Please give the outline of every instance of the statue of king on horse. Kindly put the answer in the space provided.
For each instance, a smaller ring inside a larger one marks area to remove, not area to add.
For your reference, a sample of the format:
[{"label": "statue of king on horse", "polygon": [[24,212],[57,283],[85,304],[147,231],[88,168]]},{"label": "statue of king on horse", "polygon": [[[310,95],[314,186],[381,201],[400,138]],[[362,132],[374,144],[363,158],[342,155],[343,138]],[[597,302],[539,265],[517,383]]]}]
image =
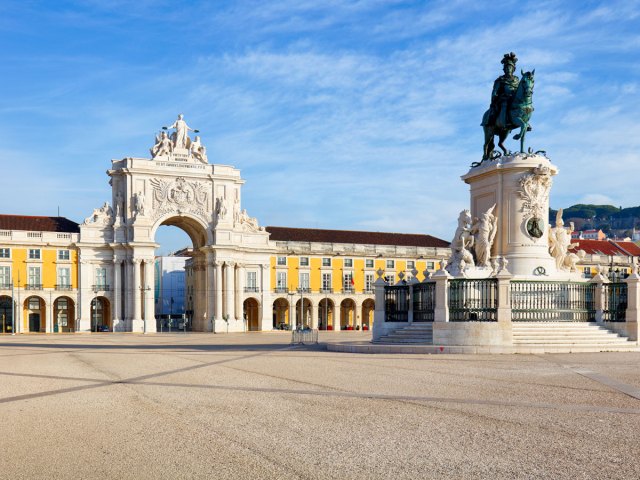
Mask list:
[{"label": "statue of king on horse", "polygon": [[490,159],[495,147],[494,138],[496,134],[499,138],[498,145],[506,156],[507,151],[503,143],[509,133],[516,128],[520,128],[520,132],[513,137],[520,142],[520,151],[524,154],[524,140],[527,131],[531,131],[529,120],[534,109],[532,102],[535,69],[530,72],[522,73],[522,80],[514,75],[517,58],[514,52],[505,54],[501,62],[503,66],[504,74],[495,80],[492,93],[490,106],[483,116],[481,125],[484,129],[485,139],[483,153],[483,160]]}]

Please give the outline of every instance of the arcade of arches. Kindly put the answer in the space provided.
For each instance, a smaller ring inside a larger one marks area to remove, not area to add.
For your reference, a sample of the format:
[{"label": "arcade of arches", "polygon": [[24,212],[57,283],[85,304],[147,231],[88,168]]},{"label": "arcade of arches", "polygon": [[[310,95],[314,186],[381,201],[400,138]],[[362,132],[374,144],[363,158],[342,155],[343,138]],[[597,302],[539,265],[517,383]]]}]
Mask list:
[{"label": "arcade of arches", "polygon": [[273,329],[287,329],[304,327],[315,328],[322,330],[368,330],[372,328],[375,303],[373,299],[368,298],[358,304],[354,298],[345,298],[338,304],[335,298],[323,297],[319,302],[314,303],[311,298],[305,297],[301,299],[299,294],[278,297],[273,303]]}]

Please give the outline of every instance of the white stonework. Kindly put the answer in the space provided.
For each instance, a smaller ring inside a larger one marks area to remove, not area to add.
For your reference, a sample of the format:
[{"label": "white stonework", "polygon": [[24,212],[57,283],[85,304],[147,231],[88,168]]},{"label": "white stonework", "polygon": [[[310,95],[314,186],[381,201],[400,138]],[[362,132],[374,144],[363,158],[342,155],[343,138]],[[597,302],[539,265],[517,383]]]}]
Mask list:
[{"label": "white stonework", "polygon": [[[153,159],[127,158],[112,161],[112,167],[107,173],[111,177],[112,199],[116,212],[108,204],[95,211],[80,228],[80,313],[80,331],[90,331],[90,303],[98,295],[108,300],[112,315],[114,331],[155,331],[154,306],[154,281],[155,233],[160,225],[173,225],[182,229],[192,238],[197,288],[201,294],[195,303],[192,324],[194,330],[205,331],[226,330],[225,316],[239,318],[244,295],[240,267],[267,265],[275,247],[270,244],[267,232],[242,209],[242,218],[236,219],[226,214],[227,205],[234,204],[240,212],[242,181],[239,170],[227,165],[209,164],[199,137],[193,143],[186,133],[191,130],[181,117],[170,127],[177,130],[171,135],[159,135],[151,151]],[[262,326],[271,330],[271,295],[268,286],[259,293]],[[107,272],[107,285],[96,287],[96,268],[104,268]],[[229,331],[243,331],[242,322],[230,322]]]},{"label": "white stonework", "polygon": [[497,219],[497,230],[490,254],[492,259],[503,258],[508,262],[510,272],[517,278],[566,280],[575,279],[576,274],[565,270],[558,270],[554,259],[549,252],[549,230],[548,221],[549,195],[552,183],[552,177],[558,173],[558,168],[545,156],[538,154],[527,154],[517,153],[491,161],[487,161],[478,166],[472,168],[461,178],[470,185],[471,217],[478,217],[495,205],[495,215]]}]

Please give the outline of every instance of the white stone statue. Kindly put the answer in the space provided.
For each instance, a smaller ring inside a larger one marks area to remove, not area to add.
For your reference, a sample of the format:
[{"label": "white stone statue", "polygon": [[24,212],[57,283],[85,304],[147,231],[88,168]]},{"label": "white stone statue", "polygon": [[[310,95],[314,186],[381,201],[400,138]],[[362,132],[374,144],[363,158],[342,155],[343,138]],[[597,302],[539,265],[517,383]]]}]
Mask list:
[{"label": "white stone statue", "polygon": [[458,220],[458,226],[451,244],[452,255],[446,268],[453,276],[462,275],[466,268],[475,266],[474,260],[471,251],[474,244],[474,238],[471,232],[471,224],[472,220],[469,210],[463,210],[460,214]]},{"label": "white stone statue", "polygon": [[171,126],[167,127],[163,127],[162,129],[175,128],[175,132],[171,136],[173,143],[173,147],[183,149],[189,149],[191,141],[188,135],[188,131],[198,132],[198,130],[195,130],[189,127],[183,119],[183,114],[179,114],[177,119]]},{"label": "white stone statue", "polygon": [[85,225],[96,223],[104,225],[110,225],[113,221],[113,210],[109,203],[105,202],[102,207],[94,209],[93,213],[88,217],[87,217],[83,223]]},{"label": "white stone statue", "polygon": [[474,239],[474,248],[476,256],[476,265],[480,267],[490,267],[491,248],[494,242],[497,231],[497,218],[494,214],[496,204],[495,204],[481,215],[480,219],[475,222],[471,229]]},{"label": "white stone statue", "polygon": [[216,210],[217,220],[225,219],[227,211],[223,197],[219,197],[216,199],[215,212]]},{"label": "white stone statue", "polygon": [[122,218],[123,210],[123,201],[122,194],[118,191],[116,194],[115,208],[115,212],[116,218]]},{"label": "white stone statue", "polygon": [[564,260],[564,269],[572,272],[576,272],[578,271],[577,267],[577,263],[584,259],[586,255],[585,251],[581,249],[575,253],[571,252],[567,253]]},{"label": "white stone statue", "polygon": [[156,142],[154,146],[150,150],[153,159],[159,156],[165,156],[172,152],[172,144],[166,132],[162,131],[160,135],[156,135]]},{"label": "white stone statue", "polygon": [[240,227],[244,230],[257,232],[258,231],[264,231],[264,227],[259,227],[257,219],[253,217],[248,216],[246,209],[243,209],[239,215],[239,219],[238,223]]},{"label": "white stone statue", "polygon": [[574,230],[574,225],[571,221],[569,227],[564,227],[564,223],[562,217],[563,210],[559,208],[556,218],[556,227],[549,227],[549,252],[555,260],[557,270],[568,271],[571,269],[566,264],[566,258],[570,250],[577,247],[579,244],[571,244],[571,235]]},{"label": "white stone statue", "polygon": [[134,207],[136,215],[139,215],[144,216],[145,214],[145,199],[144,195],[142,191],[138,192],[139,193],[134,194]]},{"label": "white stone statue", "polygon": [[206,147],[201,144],[200,136],[196,136],[194,140],[191,143],[190,151],[192,155],[202,163],[208,163],[206,152]]}]

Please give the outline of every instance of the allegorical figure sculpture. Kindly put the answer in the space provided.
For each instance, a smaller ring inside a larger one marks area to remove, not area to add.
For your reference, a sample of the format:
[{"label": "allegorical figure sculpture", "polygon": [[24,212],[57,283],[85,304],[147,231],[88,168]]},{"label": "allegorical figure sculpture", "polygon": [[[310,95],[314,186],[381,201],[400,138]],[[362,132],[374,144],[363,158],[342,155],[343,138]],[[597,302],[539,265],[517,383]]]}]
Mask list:
[{"label": "allegorical figure sculpture", "polygon": [[458,226],[451,244],[451,249],[452,253],[449,261],[447,265],[447,269],[453,276],[462,274],[467,267],[473,267],[475,264],[471,250],[474,245],[474,236],[472,235],[471,228],[472,219],[469,210],[463,210],[460,214],[458,220]]},{"label": "allegorical figure sculpture", "polygon": [[190,150],[193,156],[201,162],[206,164],[208,161],[206,153],[206,147],[201,143],[200,136],[195,136],[195,139],[191,143]]},{"label": "allegorical figure sculpture", "polygon": [[154,146],[150,150],[153,159],[154,158],[160,156],[168,155],[172,150],[172,144],[166,132],[163,131],[159,136],[156,136],[156,142]]},{"label": "allegorical figure sculpture", "polygon": [[145,214],[145,199],[144,195],[142,191],[138,192],[139,193],[134,194],[134,207],[136,215],[140,215],[144,216]]},{"label": "allegorical figure sculpture", "polygon": [[188,131],[198,132],[187,125],[183,118],[184,118],[183,114],[179,114],[177,119],[171,126],[167,127],[163,127],[162,129],[175,128],[175,132],[171,136],[173,143],[174,148],[188,149],[190,146],[190,139],[188,136]]},{"label": "allegorical figure sculpture", "polygon": [[562,218],[563,210],[559,209],[556,216],[556,227],[549,227],[549,252],[555,260],[557,270],[567,271],[571,269],[571,260],[568,261],[569,250],[576,248],[579,244],[571,244],[571,235],[574,230],[574,225],[571,221],[569,227],[564,227],[564,223]]},{"label": "allegorical figure sculpture", "polygon": [[496,205],[495,204],[481,215],[480,219],[475,222],[470,231],[474,236],[474,249],[476,256],[476,265],[480,267],[490,267],[491,249],[494,242],[497,231],[497,218],[494,214]]},{"label": "allegorical figure sculpture", "polygon": [[520,128],[520,132],[513,137],[520,140],[520,151],[524,154],[524,141],[526,132],[531,130],[529,119],[534,109],[532,101],[535,69],[530,72],[522,73],[522,80],[514,75],[517,59],[516,54],[512,52],[504,55],[502,61],[504,74],[495,80],[492,92],[490,106],[483,116],[481,126],[483,126],[485,138],[483,152],[483,160],[489,159],[495,147],[494,138],[496,134],[499,138],[498,145],[505,155],[507,151],[504,145],[504,141],[509,133],[516,128]]}]

